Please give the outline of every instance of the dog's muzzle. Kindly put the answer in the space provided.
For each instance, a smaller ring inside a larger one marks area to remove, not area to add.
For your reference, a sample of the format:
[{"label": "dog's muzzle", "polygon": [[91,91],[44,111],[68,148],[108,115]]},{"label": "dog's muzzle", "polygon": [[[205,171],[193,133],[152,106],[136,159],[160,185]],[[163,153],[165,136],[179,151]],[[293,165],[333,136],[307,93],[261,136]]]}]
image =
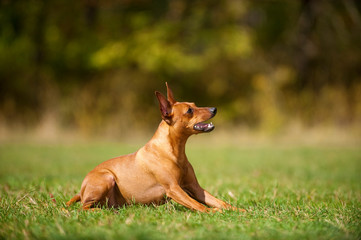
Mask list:
[{"label": "dog's muzzle", "polygon": [[[204,122],[202,122],[195,124],[192,129],[203,132],[208,132],[212,131],[215,127],[212,122],[208,123]],[[210,109],[209,107],[210,114],[211,112],[211,117],[207,120],[205,121],[207,121],[215,116],[217,112],[217,109],[213,107],[211,107]]]}]

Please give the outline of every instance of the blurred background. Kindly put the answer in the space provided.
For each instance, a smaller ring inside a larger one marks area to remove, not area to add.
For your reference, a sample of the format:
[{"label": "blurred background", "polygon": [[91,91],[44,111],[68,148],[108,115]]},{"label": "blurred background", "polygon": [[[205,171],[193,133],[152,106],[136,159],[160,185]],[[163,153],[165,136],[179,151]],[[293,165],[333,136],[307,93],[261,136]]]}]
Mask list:
[{"label": "blurred background", "polygon": [[270,136],[300,134],[316,130],[323,136],[332,131],[359,138],[361,134],[361,1],[355,0],[282,0],[257,1],[247,0],[172,0],[168,1],[132,0],[82,0],[78,1],[60,0],[3,0],[0,4],[0,134],[2,140],[15,135],[27,134],[51,139],[68,134],[89,138],[96,137],[122,139],[131,134],[153,133],[160,121],[158,104],[154,95],[155,90],[165,93],[165,81],[169,83],[178,101],[193,101],[199,106],[216,106],[219,111],[214,124],[228,134],[247,132]]}]

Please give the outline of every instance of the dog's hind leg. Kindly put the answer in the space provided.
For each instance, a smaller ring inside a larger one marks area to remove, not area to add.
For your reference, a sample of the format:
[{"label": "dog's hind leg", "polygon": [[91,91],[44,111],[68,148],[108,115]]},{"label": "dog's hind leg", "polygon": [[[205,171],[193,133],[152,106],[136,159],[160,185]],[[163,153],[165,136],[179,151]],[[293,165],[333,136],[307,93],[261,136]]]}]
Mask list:
[{"label": "dog's hind leg", "polygon": [[80,194],[77,194],[67,202],[66,205],[69,206],[75,202],[77,202],[81,200]]},{"label": "dog's hind leg", "polygon": [[81,201],[83,205],[82,208],[84,210],[89,210],[90,208],[104,205],[106,205],[109,198],[113,198],[112,193],[114,191],[111,191],[114,187],[116,183],[113,175],[109,172],[93,172],[88,175],[84,180],[81,191]]}]

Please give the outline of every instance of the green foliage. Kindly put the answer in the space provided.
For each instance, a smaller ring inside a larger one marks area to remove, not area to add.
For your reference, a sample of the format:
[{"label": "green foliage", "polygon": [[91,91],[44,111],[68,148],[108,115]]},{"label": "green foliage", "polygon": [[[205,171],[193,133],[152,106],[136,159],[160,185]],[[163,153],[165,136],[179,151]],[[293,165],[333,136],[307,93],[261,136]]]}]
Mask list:
[{"label": "green foliage", "polygon": [[[217,196],[239,207],[247,209],[247,213],[226,212],[222,214],[204,214],[193,212],[178,204],[171,202],[161,206],[149,206],[135,205],[119,209],[104,209],[95,212],[79,211],[79,204],[65,208],[65,202],[77,192],[86,173],[102,161],[115,156],[135,151],[137,147],[111,143],[95,144],[56,145],[20,144],[7,143],[0,145],[0,236],[4,239],[77,239],[81,238],[96,239],[267,239],[360,239],[361,208],[360,149],[339,147],[333,148],[311,147],[266,147],[238,148],[233,146],[223,147],[189,147],[188,156],[194,167],[201,185]],[[52,201],[51,193],[56,202]]]},{"label": "green foliage", "polygon": [[[207,105],[217,106],[224,110],[220,120],[273,133],[281,131],[287,124],[298,122],[308,127],[326,124],[343,127],[357,124],[361,119],[361,89],[359,73],[361,58],[361,41],[359,33],[361,28],[360,5],[358,1],[237,1],[230,0],[197,2],[185,0],[148,2],[118,1],[37,1],[5,1],[0,4],[0,125],[15,128],[20,125],[32,127],[40,125],[51,114],[60,128],[76,129],[86,134],[109,132],[114,122],[124,122],[119,131],[123,132],[130,123],[137,127],[148,128],[160,118],[157,113],[148,110],[154,105],[152,92],[164,89],[164,82],[169,81],[176,95],[185,100]],[[148,109],[140,119],[137,113],[141,109]],[[131,90],[136,97],[129,97]]]}]

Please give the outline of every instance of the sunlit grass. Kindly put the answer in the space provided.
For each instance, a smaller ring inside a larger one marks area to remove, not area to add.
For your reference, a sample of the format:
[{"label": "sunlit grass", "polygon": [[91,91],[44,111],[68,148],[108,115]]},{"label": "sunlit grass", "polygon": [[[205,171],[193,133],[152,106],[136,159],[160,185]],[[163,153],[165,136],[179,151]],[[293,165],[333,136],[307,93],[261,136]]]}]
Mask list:
[{"label": "sunlit grass", "polygon": [[[66,208],[64,203],[78,191],[85,174],[101,162],[109,158],[134,151],[138,147],[113,143],[65,144],[52,145],[26,144],[12,144],[0,144],[0,239],[157,239],[314,239],[359,239],[361,235],[361,150],[355,147],[256,147],[248,148],[209,146],[197,147],[191,144],[187,152],[202,186],[215,195],[239,207],[247,209],[247,213],[226,212],[222,214],[205,214],[194,212],[173,202],[158,207],[136,205],[120,209],[105,209],[95,212],[79,211],[79,204]],[[51,193],[56,201],[52,201]]]}]

